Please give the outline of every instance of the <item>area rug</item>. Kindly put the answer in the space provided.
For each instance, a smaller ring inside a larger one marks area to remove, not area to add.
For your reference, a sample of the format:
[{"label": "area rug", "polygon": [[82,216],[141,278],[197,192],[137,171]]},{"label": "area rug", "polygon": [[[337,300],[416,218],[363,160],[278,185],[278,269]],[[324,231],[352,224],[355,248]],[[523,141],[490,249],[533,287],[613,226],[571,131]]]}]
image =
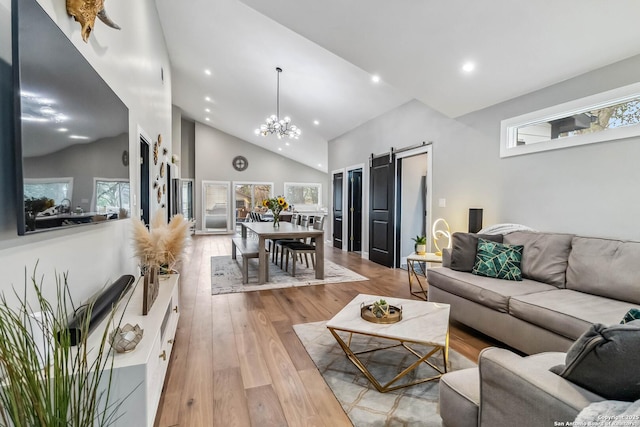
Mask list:
[{"label": "area rug", "polygon": [[[440,427],[442,422],[438,413],[439,381],[433,381],[381,394],[348,359],[326,327],[326,321],[294,325],[294,329],[305,348],[355,427],[388,426],[413,426]],[[404,368],[415,362],[416,358],[405,350],[395,348],[373,352],[360,357],[378,380],[382,383],[390,380]],[[371,348],[373,343],[383,347],[391,342],[369,337],[365,337],[354,334],[352,341],[352,348]],[[450,349],[449,352],[450,370],[474,367],[474,363]],[[407,381],[435,375],[436,371],[427,365],[423,364],[412,374],[407,375]],[[441,358],[435,357],[431,361],[442,367]]]},{"label": "area rug", "polygon": [[249,284],[242,285],[241,263],[243,260],[239,256],[237,260],[232,260],[230,255],[225,256],[216,256],[211,258],[211,279],[213,295],[229,293],[244,292],[302,286],[307,286],[332,283],[369,280],[368,278],[325,259],[325,278],[321,280],[315,278],[315,270],[306,267],[305,263],[298,263],[295,277],[281,269],[273,263],[269,263],[269,282],[261,285],[257,284],[258,270],[257,259],[249,259]]}]

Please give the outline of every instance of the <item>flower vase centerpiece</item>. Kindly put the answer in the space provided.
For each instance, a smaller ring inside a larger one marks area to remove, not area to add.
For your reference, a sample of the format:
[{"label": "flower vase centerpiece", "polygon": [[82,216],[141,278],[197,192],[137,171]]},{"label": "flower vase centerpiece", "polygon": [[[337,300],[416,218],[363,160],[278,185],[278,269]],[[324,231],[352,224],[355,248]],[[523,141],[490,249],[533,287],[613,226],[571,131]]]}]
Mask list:
[{"label": "flower vase centerpiece", "polygon": [[274,218],[273,225],[275,227],[279,227],[280,215],[281,211],[288,209],[289,206],[284,196],[276,196],[278,197],[263,200],[263,206],[271,210],[273,214]]}]

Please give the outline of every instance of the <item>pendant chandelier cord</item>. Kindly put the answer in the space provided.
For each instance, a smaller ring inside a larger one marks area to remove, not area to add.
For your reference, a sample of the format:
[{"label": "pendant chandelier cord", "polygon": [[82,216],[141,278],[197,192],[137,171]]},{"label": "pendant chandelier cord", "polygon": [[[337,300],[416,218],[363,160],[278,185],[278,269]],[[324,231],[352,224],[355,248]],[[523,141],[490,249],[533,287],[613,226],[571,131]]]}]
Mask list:
[{"label": "pendant chandelier cord", "polygon": [[276,68],[277,72],[277,104],[276,115],[279,121],[280,118],[279,111],[279,95],[280,79],[280,75],[282,71],[283,70],[279,67]]}]

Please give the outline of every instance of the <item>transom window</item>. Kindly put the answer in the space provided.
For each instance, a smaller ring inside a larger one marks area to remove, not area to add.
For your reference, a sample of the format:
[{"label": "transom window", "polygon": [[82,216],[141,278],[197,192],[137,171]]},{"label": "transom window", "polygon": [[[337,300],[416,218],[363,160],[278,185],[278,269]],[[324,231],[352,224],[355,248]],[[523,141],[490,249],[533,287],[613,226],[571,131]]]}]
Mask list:
[{"label": "transom window", "polygon": [[501,158],[516,155],[626,138],[640,135],[640,83],[624,87],[506,120],[502,121],[501,144]]},{"label": "transom window", "polygon": [[310,211],[315,211],[319,210],[322,196],[322,185],[319,183],[290,183],[284,182],[284,194],[289,205],[293,205],[294,210],[301,212]]},{"label": "transom window", "polygon": [[49,199],[53,199],[55,205],[59,205],[66,199],[71,204],[73,193],[73,177],[54,177],[52,178],[25,178],[24,183],[24,195],[25,199],[39,199],[45,197]]}]

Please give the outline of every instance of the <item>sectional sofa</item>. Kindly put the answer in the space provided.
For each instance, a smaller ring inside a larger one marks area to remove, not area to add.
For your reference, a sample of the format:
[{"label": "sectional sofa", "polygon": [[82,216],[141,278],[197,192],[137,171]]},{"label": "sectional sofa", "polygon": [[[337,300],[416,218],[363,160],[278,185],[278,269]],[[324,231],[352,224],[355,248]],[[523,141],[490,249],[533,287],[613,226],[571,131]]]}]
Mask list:
[{"label": "sectional sofa", "polygon": [[489,239],[500,241],[507,245],[523,245],[521,263],[522,281],[515,281],[481,276],[471,273],[478,236],[465,233],[455,233],[452,249],[443,253],[443,267],[428,269],[429,301],[450,303],[452,318],[527,354],[532,354],[549,351],[566,352],[575,340],[593,324],[600,323],[607,325],[617,324],[631,308],[640,307],[640,242],[577,236],[569,234],[517,231],[505,235],[483,236]]}]

